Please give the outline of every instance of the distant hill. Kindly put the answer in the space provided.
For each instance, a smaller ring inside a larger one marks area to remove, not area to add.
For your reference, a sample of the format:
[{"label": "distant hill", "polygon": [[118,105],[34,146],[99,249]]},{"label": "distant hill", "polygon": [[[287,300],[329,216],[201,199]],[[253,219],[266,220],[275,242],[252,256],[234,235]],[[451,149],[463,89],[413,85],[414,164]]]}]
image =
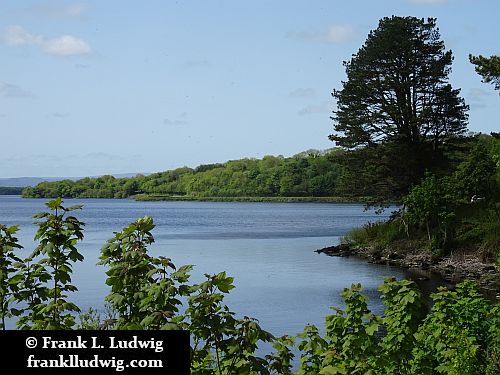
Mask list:
[{"label": "distant hill", "polygon": [[51,177],[20,177],[18,178],[0,178],[0,186],[5,187],[21,187],[34,186],[41,182],[48,181],[50,182],[62,180],[65,178]]},{"label": "distant hill", "polygon": [[[80,179],[83,177],[19,177],[17,178],[0,178],[0,187],[22,187],[35,186],[40,183],[45,181],[50,182],[65,180],[70,180],[75,181]],[[114,177],[119,178],[135,177],[139,173],[125,173],[121,174],[113,174]]]}]

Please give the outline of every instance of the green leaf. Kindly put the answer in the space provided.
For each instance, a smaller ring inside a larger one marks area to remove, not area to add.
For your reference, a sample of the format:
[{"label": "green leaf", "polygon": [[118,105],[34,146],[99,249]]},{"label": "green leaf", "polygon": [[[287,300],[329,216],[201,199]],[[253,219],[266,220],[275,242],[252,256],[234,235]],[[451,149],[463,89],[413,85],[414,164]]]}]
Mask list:
[{"label": "green leaf", "polygon": [[367,326],[366,327],[366,332],[369,336],[373,336],[378,330],[379,326],[378,324],[373,324],[373,323]]},{"label": "green leaf", "polygon": [[24,275],[20,273],[15,275],[8,280],[8,283],[11,285],[16,285],[23,281],[24,279]]}]

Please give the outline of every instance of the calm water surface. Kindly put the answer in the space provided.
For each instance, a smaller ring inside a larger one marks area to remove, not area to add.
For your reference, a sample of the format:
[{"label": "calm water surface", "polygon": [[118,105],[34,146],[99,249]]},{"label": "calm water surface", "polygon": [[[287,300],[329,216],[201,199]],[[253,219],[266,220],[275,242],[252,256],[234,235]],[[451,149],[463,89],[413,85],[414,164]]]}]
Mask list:
[{"label": "calm water surface", "polygon": [[[143,215],[153,216],[156,226],[153,232],[156,242],[151,248],[152,254],[170,257],[176,265],[191,264],[195,265],[191,282],[201,282],[204,273],[226,272],[235,278],[236,287],[228,296],[226,302],[239,317],[246,315],[258,318],[263,328],[277,335],[299,333],[307,323],[322,325],[325,317],[331,311],[328,306],[343,306],[340,297],[341,290],[355,282],[362,282],[366,294],[370,296],[370,306],[374,312],[381,313],[382,307],[376,289],[385,276],[405,277],[404,271],[393,267],[369,264],[359,259],[329,257],[315,253],[315,249],[338,243],[340,237],[352,228],[385,218],[356,204],[283,203],[183,202],[137,202],[130,200],[78,199],[65,201],[65,205],[84,204],[84,209],[75,213],[85,224],[85,239],[78,247],[86,261],[75,266],[73,280],[80,290],[71,298],[85,311],[89,306],[102,310],[108,289],[105,283],[105,267],[96,266],[101,246],[117,231]],[[21,228],[19,238],[26,256],[36,245],[33,238],[36,228],[32,215],[45,209],[43,200],[0,195],[0,223],[8,225],[20,224]]]}]

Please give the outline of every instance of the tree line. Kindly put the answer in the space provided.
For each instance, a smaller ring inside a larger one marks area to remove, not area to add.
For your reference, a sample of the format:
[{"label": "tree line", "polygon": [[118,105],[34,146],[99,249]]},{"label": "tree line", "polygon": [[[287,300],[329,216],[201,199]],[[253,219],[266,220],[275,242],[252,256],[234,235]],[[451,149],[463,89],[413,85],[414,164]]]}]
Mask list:
[{"label": "tree line", "polygon": [[21,187],[4,187],[0,186],[0,195],[18,195],[22,194],[23,189],[25,188]]},{"label": "tree line", "polygon": [[248,159],[234,160],[223,163],[201,165],[195,168],[184,167],[145,176],[141,175],[131,178],[115,178],[111,176],[104,176],[96,178],[86,178],[75,181],[67,180],[52,182],[44,182],[32,187],[24,188],[23,197],[46,198],[62,197],[73,198],[124,198],[138,194],[198,197],[268,197],[307,196],[318,197],[335,195],[338,176],[342,173],[342,169],[334,157],[338,150],[333,149],[325,151],[310,150],[291,157],[273,156],[266,156],[261,159]]}]

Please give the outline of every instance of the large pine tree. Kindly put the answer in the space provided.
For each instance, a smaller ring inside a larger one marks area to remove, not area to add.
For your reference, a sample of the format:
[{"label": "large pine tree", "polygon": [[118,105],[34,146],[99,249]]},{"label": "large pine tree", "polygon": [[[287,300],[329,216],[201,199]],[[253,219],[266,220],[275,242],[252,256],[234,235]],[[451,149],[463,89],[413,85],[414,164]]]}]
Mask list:
[{"label": "large pine tree", "polygon": [[483,82],[490,83],[494,84],[496,90],[500,90],[500,56],[493,55],[488,58],[481,55],[475,56],[469,55],[469,59],[471,63],[475,65],[475,69],[477,73],[483,77]]},{"label": "large pine tree", "polygon": [[378,149],[377,160],[370,163],[386,161],[386,166],[377,169],[385,172],[381,176],[374,175],[372,180],[380,185],[381,179],[390,179],[390,188],[385,195],[395,197],[405,194],[410,186],[418,182],[425,172],[441,162],[443,145],[464,134],[467,130],[468,108],[460,94],[460,90],[452,88],[448,81],[453,56],[451,51],[446,51],[434,18],[424,19],[394,16],[383,18],[379,23],[378,28],[370,32],[365,43],[349,62],[344,62],[348,79],[342,83],[342,89],[336,90],[332,94],[337,101],[337,108],[333,117],[335,134],[328,137],[337,144],[349,150],[358,150],[365,147]]}]

